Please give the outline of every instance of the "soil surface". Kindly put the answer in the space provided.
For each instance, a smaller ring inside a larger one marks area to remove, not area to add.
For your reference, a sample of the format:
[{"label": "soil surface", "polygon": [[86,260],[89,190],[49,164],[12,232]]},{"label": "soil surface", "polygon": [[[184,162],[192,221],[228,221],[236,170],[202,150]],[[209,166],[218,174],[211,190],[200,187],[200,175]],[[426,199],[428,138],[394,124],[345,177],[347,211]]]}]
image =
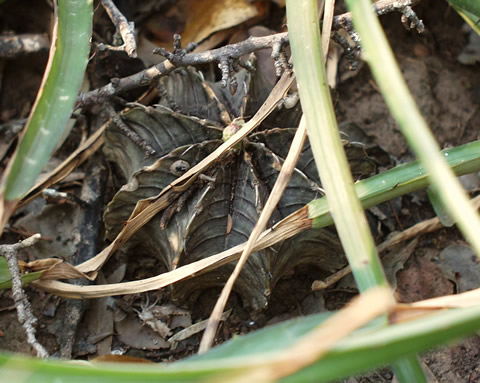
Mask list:
[{"label": "soil surface", "polygon": [[[200,339],[200,334],[192,335],[173,347],[161,337],[153,322],[162,322],[172,334],[194,323],[208,318],[220,289],[210,289],[195,294],[195,303],[171,301],[168,288],[158,292],[79,301],[60,298],[27,286],[26,291],[38,320],[37,336],[51,355],[66,358],[91,358],[113,352],[150,359],[157,362],[173,361],[195,353]],[[422,0],[415,10],[426,26],[423,34],[405,30],[398,14],[385,15],[381,20],[402,71],[422,113],[442,148],[457,146],[478,139],[480,122],[480,61],[467,65],[458,60],[469,41],[470,33],[464,22],[445,2]],[[54,255],[76,265],[106,246],[101,218],[102,211],[122,184],[112,174],[116,169],[104,159],[103,152],[99,152],[55,188],[83,198],[88,197],[88,190],[96,190],[90,219],[78,205],[38,198],[14,216],[2,238],[1,243],[13,243],[39,230],[43,237],[40,245],[21,254],[23,261]],[[387,254],[386,269],[400,302],[408,302],[470,290],[480,285],[480,268],[469,252],[469,248],[455,226],[417,237],[418,242],[405,258],[398,257],[408,244],[401,244]],[[342,58],[338,66],[337,84],[333,92],[338,121],[351,135],[358,134],[359,140],[377,149],[387,161],[381,161],[378,171],[415,158],[389,112],[367,66],[362,62],[354,73],[345,68],[350,64]],[[327,276],[313,267],[299,267],[277,282],[266,310],[252,312],[243,305],[241,295],[233,293],[227,308],[233,310],[216,337],[218,342],[288,318],[340,308],[357,294],[353,279],[349,276],[322,292],[311,292],[312,283]],[[14,139],[4,135],[27,118],[42,76],[49,50],[32,54],[0,60],[0,138],[0,161],[3,169],[12,152]],[[471,338],[423,355],[423,360],[439,382],[475,382],[480,380],[479,337]],[[368,213],[379,244],[393,233],[435,216],[425,192],[417,192],[381,205]],[[52,16],[48,2],[10,1],[0,4],[0,27],[2,32],[23,33],[48,33]],[[109,283],[145,278],[159,274],[164,268],[157,259],[148,254],[132,254],[120,251],[105,265],[98,282]],[[110,78],[127,76],[149,65],[143,58],[130,59],[122,52],[101,52],[92,47],[92,58],[89,69],[89,84],[92,89],[106,84]],[[10,291],[0,291],[0,350],[33,354],[17,319]],[[77,147],[84,136],[106,121],[100,105],[82,111],[68,138],[55,155],[56,164]],[[159,44],[164,33],[171,40],[171,32],[152,25],[151,10],[144,10],[126,1],[120,2],[127,17],[134,17],[141,36]],[[253,25],[267,27],[275,31],[282,31],[284,10],[272,2],[263,16],[236,27],[235,33],[244,33]],[[96,9],[94,41],[112,43],[114,29],[102,9]],[[350,378],[348,382],[391,382],[394,376],[388,368],[357,378]],[[474,196],[480,184],[478,175],[463,179]],[[171,9],[166,14],[171,25],[176,25],[172,5],[164,1],[161,9]],[[165,313],[149,323],[140,316],[156,310]],[[147,90],[141,89],[122,96],[133,102]],[[236,39],[231,32],[215,43],[219,46]],[[450,254],[461,254],[459,262],[450,263]],[[200,69],[208,73],[217,70],[213,66]],[[345,11],[340,3],[337,13]]]}]

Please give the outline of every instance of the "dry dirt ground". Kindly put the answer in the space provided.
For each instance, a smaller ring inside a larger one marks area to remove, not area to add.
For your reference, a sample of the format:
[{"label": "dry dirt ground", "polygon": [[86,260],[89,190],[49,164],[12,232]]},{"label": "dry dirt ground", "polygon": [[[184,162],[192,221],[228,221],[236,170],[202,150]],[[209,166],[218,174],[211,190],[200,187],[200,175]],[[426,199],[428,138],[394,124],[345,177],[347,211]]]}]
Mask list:
[{"label": "dry dirt ground", "polygon": [[[462,19],[442,1],[424,0],[414,9],[425,24],[425,33],[421,34],[403,29],[399,14],[386,15],[381,19],[403,73],[417,101],[418,105],[442,147],[453,147],[478,139],[480,122],[480,90],[479,61],[466,65],[458,60],[469,41],[469,34]],[[180,309],[169,306],[168,292],[150,293],[148,298],[140,295],[100,299],[83,302],[58,298],[33,288],[26,288],[28,295],[38,320],[38,339],[53,356],[83,358],[116,351],[157,361],[170,361],[195,353],[199,340],[198,334],[180,342],[174,350],[147,326],[143,326],[135,310],[148,301],[169,308],[169,326],[174,329],[172,322],[186,320]],[[478,287],[480,280],[480,268],[456,228],[445,228],[431,234],[420,236],[415,248],[402,260],[394,255],[402,252],[402,245],[391,254],[387,269],[399,300],[409,302],[462,291]],[[323,292],[311,292],[311,283],[320,276],[312,268],[295,270],[277,283],[268,308],[252,317],[244,308],[240,297],[234,294],[228,306],[234,310],[219,333],[218,341],[291,317],[340,308],[356,294],[354,283],[348,277]],[[346,62],[340,61],[337,87],[333,92],[338,119],[343,126],[357,126],[364,141],[380,146],[388,154],[390,165],[408,161],[414,158],[398,128],[389,113],[366,65],[361,64],[356,72],[345,71]],[[11,123],[27,117],[42,75],[48,52],[44,51],[24,57],[0,60],[0,122],[4,133]],[[43,229],[45,251],[67,258],[77,244],[71,232],[78,233],[71,205],[39,203],[37,207],[15,217],[3,238],[3,243],[16,241],[37,228]],[[423,360],[440,382],[477,382],[480,378],[479,337],[472,338],[423,355]],[[435,215],[424,192],[418,192],[385,204],[370,213],[378,243],[382,242],[390,232],[403,230]],[[49,31],[50,10],[47,2],[11,1],[0,4],[0,31],[43,33]],[[0,350],[32,354],[17,319],[10,293],[4,290],[0,295]],[[119,254],[110,261],[103,277],[109,281],[132,280],[158,274],[158,261],[147,256],[133,260]],[[111,77],[120,77],[140,70],[143,65],[139,60],[128,60],[121,53],[96,61],[95,72],[89,71],[91,87],[102,85]],[[84,112],[86,118],[79,120],[70,137],[57,156],[62,158],[77,146],[83,134],[102,121],[95,117],[98,107]],[[206,319],[215,301],[217,291],[208,290],[197,297],[195,304],[181,308],[188,311],[188,322]],[[282,28],[283,9],[271,4],[269,13],[255,23],[277,30]],[[83,166],[62,189],[79,195],[91,163]],[[104,14],[97,10],[95,38],[111,39],[112,29]],[[392,380],[391,371],[385,369],[361,378],[351,378],[348,382],[387,382]],[[100,202],[103,207],[118,187],[109,175],[104,198]],[[473,194],[480,183],[474,176],[469,186]],[[30,261],[36,254],[26,250],[22,257]],[[36,214],[36,224],[29,225],[29,214]],[[144,16],[137,23],[146,34]],[[91,162],[103,163],[102,154],[98,154]],[[11,150],[2,153],[4,166]],[[449,261],[452,254],[462,259],[454,263]],[[112,170],[106,163],[102,171],[106,174]],[[133,101],[139,94],[129,94],[126,98]],[[101,233],[98,248],[105,246]],[[135,6],[131,5],[126,8],[135,11]],[[183,322],[177,328],[189,326]]]}]

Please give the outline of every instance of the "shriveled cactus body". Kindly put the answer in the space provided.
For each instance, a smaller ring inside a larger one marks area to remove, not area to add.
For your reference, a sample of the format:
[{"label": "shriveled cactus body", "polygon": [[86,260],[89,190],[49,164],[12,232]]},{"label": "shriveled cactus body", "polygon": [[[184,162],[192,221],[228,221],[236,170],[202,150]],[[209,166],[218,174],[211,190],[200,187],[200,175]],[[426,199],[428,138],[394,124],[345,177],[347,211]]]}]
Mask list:
[{"label": "shriveled cactus body", "polygon": [[[218,84],[205,82],[195,69],[185,67],[160,81],[161,104],[155,107],[134,107],[122,113],[123,121],[156,151],[156,156],[146,157],[142,149],[124,135],[116,125],[110,123],[105,136],[105,152],[122,179],[126,182],[109,204],[104,216],[107,236],[110,240],[116,236],[138,200],[154,196],[180,175],[203,159],[222,143],[222,129],[244,113],[253,113],[267,96],[270,89],[264,89],[259,77],[244,70],[239,73],[239,88],[234,96],[220,88]],[[209,169],[169,208],[151,220],[130,240],[129,251],[147,253],[157,257],[170,270],[220,252],[246,241],[252,231],[278,175],[296,128],[290,123],[299,121],[300,113],[298,109],[275,111],[239,148],[233,149]],[[235,287],[245,306],[257,310],[265,307],[277,281],[301,264],[313,265],[326,275],[345,265],[340,244],[334,230],[330,229],[310,230],[251,255]],[[271,219],[272,225],[322,194],[310,147],[306,144],[289,185]],[[207,287],[222,286],[235,266],[230,264],[180,283],[173,286],[173,297],[181,300],[192,299]],[[347,154],[353,159],[354,173],[365,175],[374,171],[361,146],[347,145]]]}]

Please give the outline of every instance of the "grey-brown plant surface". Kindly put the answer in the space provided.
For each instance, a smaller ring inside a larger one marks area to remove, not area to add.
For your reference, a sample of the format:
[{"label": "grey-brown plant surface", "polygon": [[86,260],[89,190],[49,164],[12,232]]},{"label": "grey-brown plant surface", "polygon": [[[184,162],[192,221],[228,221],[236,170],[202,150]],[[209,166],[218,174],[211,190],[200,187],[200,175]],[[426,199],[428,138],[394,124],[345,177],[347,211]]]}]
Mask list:
[{"label": "grey-brown plant surface", "polygon": [[[125,183],[110,202],[104,216],[108,239],[114,239],[129,216],[138,200],[155,196],[175,179],[204,158],[228,138],[228,129],[233,130],[265,100],[270,90],[260,71],[241,69],[237,75],[238,89],[233,93],[227,88],[222,88],[219,82],[205,80],[199,71],[187,66],[161,79],[157,87],[161,96],[158,104],[150,107],[133,106],[122,113],[122,119],[131,130],[153,147],[155,155],[146,155],[144,150],[112,122],[106,130],[104,151],[116,170],[117,178]],[[257,130],[241,143],[240,147],[234,148],[203,174],[170,207],[146,224],[128,243],[128,253],[134,256],[148,254],[159,259],[166,269],[170,270],[228,249],[246,241],[254,226],[278,174],[301,115],[299,105],[292,109],[278,108]],[[300,266],[314,266],[327,276],[346,263],[334,229],[310,230],[309,231],[253,254],[242,272],[236,287],[245,307],[255,310],[265,309],[276,282]],[[309,145],[305,146],[290,183],[270,221],[272,225],[323,193]],[[229,264],[219,269],[173,286],[173,298],[182,301],[193,300],[206,288],[222,286],[234,268]],[[346,144],[355,175],[362,176],[370,175],[376,167],[360,144]]]}]

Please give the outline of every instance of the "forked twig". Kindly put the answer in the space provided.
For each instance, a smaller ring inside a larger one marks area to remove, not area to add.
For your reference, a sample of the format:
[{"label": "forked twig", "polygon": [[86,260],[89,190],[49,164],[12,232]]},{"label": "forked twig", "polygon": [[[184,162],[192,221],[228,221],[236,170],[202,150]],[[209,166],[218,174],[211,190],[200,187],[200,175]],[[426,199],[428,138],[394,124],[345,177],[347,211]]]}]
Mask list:
[{"label": "forked twig", "polygon": [[[162,76],[166,75],[179,66],[197,65],[225,61],[229,58],[235,60],[244,55],[260,50],[272,48],[278,58],[275,65],[279,74],[284,59],[281,54],[281,47],[289,42],[288,33],[279,33],[262,37],[251,37],[244,41],[234,44],[230,44],[223,47],[202,52],[176,54],[161,50],[160,54],[165,54],[167,60],[133,75],[124,78],[118,79],[100,88],[81,94],[77,100],[78,106],[91,105],[133,89],[148,85]],[[407,13],[408,26],[413,22],[411,7],[420,1],[418,0],[379,0],[373,5],[376,13],[382,15],[391,12],[398,12]],[[357,38],[351,23],[351,16],[350,12],[333,17],[332,31],[337,31],[343,28],[349,32],[354,42]],[[346,42],[344,48],[349,49]]]},{"label": "forked twig", "polygon": [[7,261],[9,271],[11,276],[12,294],[16,309],[19,322],[22,324],[27,336],[27,341],[36,351],[38,357],[44,358],[48,357],[48,353],[44,347],[37,341],[35,334],[35,325],[37,320],[32,312],[30,303],[25,295],[22,285],[22,280],[18,266],[17,253],[22,249],[33,246],[37,242],[38,242],[41,236],[40,234],[36,234],[18,243],[9,245],[0,245],[0,255],[5,257]]},{"label": "forked twig", "polygon": [[121,116],[116,112],[111,104],[107,103],[106,106],[106,110],[110,118],[115,125],[117,125],[124,135],[126,136],[139,147],[144,150],[145,154],[151,156],[157,154],[154,148],[144,140],[124,122]]},{"label": "forked twig", "polygon": [[120,34],[123,40],[124,44],[119,47],[114,47],[106,46],[110,49],[117,50],[125,50],[128,55],[133,58],[137,57],[136,48],[136,44],[134,32],[134,22],[129,22],[126,18],[115,5],[112,0],[101,0],[101,2],[112,22],[115,26],[117,30]]},{"label": "forked twig", "polygon": [[50,44],[47,36],[43,34],[0,34],[0,57],[5,58],[11,58],[41,51],[48,51]]}]

